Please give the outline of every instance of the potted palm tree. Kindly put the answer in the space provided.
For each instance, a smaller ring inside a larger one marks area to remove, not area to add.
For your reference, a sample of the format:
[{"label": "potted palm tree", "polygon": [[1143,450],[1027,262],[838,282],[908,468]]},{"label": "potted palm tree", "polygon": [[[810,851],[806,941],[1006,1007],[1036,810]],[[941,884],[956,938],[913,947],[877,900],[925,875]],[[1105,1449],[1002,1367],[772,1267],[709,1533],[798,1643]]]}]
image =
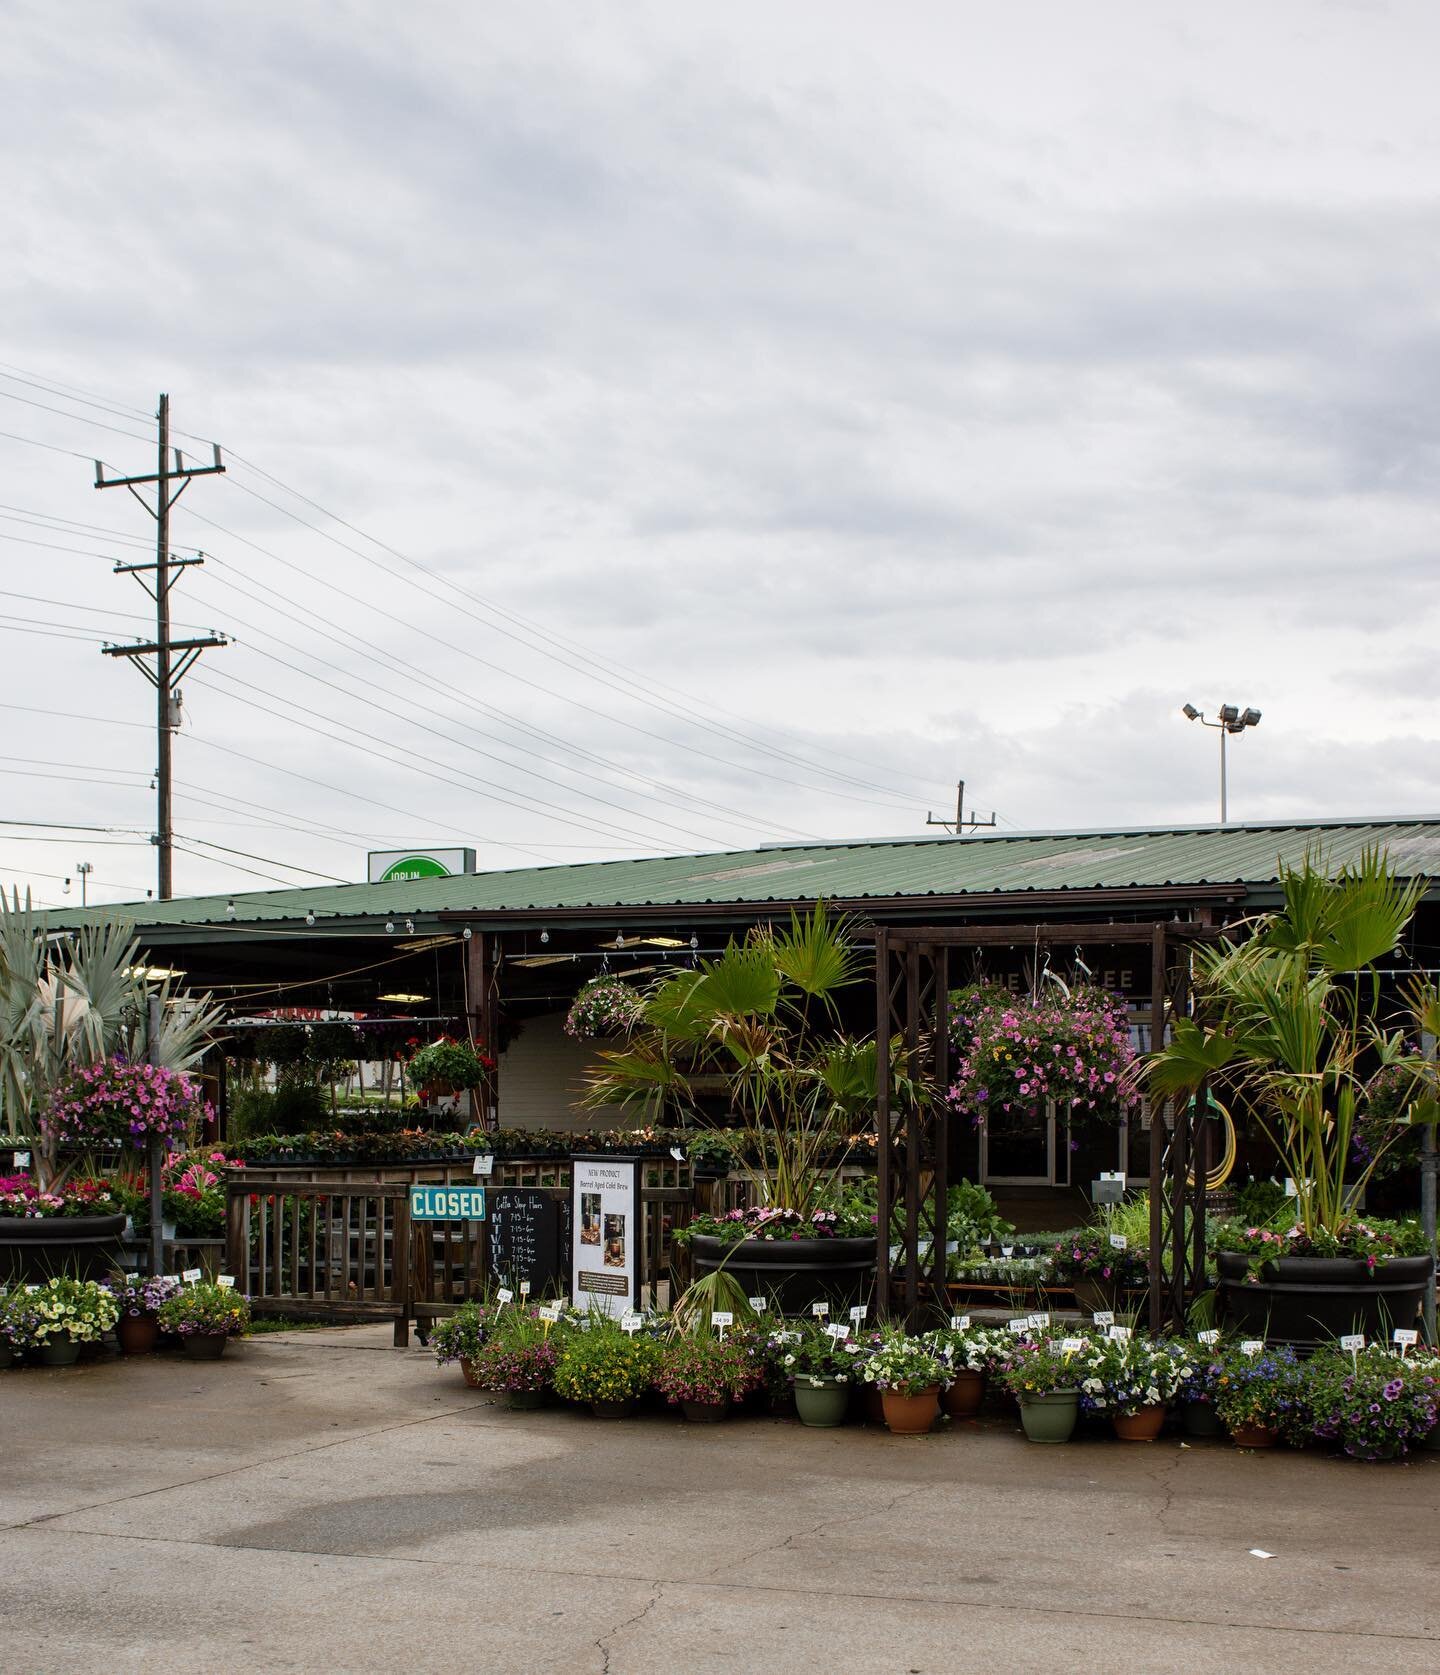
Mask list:
[{"label": "potted palm tree", "polygon": [[[700,1217],[680,1236],[691,1244],[697,1277],[724,1267],[751,1294],[765,1295],[792,1314],[825,1297],[834,1303],[863,1301],[873,1289],[877,1244],[873,1218],[836,1208],[838,1172],[858,1140],[856,1131],[873,1123],[878,1059],[874,1039],[849,1037],[840,1030],[838,997],[863,974],[845,922],[832,921],[819,902],[807,918],[792,914],[789,927],[755,926],[743,940],[732,940],[718,958],[665,973],[641,999],[640,1014],[624,1043],[602,1049],[588,1076],[587,1105],[622,1105],[654,1127],[719,1126],[707,1115],[696,1086],[723,1086],[730,1106],[724,1125],[741,1129],[755,1193],[756,1208],[721,1217]],[[897,1098],[912,1096],[912,1085],[897,1080]]]},{"label": "potted palm tree", "polygon": [[[1408,1043],[1440,1025],[1440,994],[1424,984],[1397,995],[1378,966],[1400,944],[1424,889],[1424,880],[1401,881],[1383,851],[1372,849],[1330,877],[1313,856],[1281,873],[1284,906],[1252,923],[1250,937],[1195,952],[1199,1017],[1175,1019],[1171,1040],[1145,1067],[1150,1093],[1159,1099],[1189,1099],[1207,1084],[1233,1087],[1279,1155],[1293,1184],[1294,1225],[1281,1232],[1253,1228],[1217,1255],[1221,1310],[1243,1333],[1306,1346],[1356,1331],[1374,1337],[1413,1320],[1434,1277],[1434,1252],[1407,1256],[1363,1221],[1354,1207],[1387,1151],[1416,1122],[1436,1122],[1435,1063],[1415,1053]],[[1380,1123],[1370,1111],[1371,1096],[1383,1087],[1388,1117]],[[1398,1103],[1393,1096],[1397,1076],[1409,1091]],[[1368,1140],[1362,1155],[1353,1144],[1363,1126]]]}]

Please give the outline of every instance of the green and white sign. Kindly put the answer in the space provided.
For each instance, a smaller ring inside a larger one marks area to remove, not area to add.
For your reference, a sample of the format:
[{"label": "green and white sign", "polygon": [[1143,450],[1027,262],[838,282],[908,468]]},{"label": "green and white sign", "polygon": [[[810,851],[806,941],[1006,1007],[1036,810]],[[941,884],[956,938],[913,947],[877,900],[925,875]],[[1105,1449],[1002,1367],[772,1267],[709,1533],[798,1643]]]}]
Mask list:
[{"label": "green and white sign", "polygon": [[416,880],[473,873],[476,869],[476,852],[469,848],[428,847],[368,853],[367,880],[372,883]]},{"label": "green and white sign", "polygon": [[485,1221],[485,1188],[472,1186],[424,1185],[411,1187],[409,1195],[411,1219],[415,1221]]}]

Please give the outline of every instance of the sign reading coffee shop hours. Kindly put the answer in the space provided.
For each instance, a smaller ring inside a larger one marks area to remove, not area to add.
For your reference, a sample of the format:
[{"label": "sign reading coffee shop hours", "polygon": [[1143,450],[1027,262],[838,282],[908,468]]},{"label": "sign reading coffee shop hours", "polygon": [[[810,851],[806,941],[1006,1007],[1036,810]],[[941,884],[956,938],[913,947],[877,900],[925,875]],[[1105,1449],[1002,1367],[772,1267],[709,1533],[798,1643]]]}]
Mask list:
[{"label": "sign reading coffee shop hours", "polygon": [[641,1162],[638,1158],[608,1155],[572,1156],[572,1299],[581,1310],[594,1306],[615,1317],[622,1318],[639,1305],[641,1220],[640,1174]]},{"label": "sign reading coffee shop hours", "polygon": [[425,847],[368,853],[367,880],[372,883],[414,880],[474,873],[476,869],[476,851],[470,848]]}]

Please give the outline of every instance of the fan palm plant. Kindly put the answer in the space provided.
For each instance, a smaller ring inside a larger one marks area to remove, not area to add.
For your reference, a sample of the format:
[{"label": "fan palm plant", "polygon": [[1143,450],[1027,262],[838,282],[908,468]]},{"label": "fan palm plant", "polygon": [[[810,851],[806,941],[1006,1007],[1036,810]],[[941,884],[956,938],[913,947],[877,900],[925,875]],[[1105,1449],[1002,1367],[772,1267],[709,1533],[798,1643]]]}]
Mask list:
[{"label": "fan palm plant", "polygon": [[[186,1070],[196,1065],[213,1038],[222,1010],[209,999],[175,990],[168,976],[158,981],[146,975],[132,926],[118,919],[100,918],[63,937],[51,934],[17,891],[9,902],[0,894],[0,1121],[9,1136],[29,1136],[38,1159],[41,1186],[46,1188],[57,1172],[57,1157],[34,1119],[69,1075],[118,1052],[136,1062],[148,1055],[169,1069]],[[151,1000],[158,1002],[159,1031],[153,1042],[145,1039]]]},{"label": "fan palm plant", "polygon": [[1295,1181],[1297,1222],[1307,1235],[1343,1232],[1353,1202],[1389,1143],[1403,1131],[1397,1124],[1347,1183],[1354,1137],[1376,1073],[1399,1065],[1412,1081],[1409,1120],[1435,1120],[1433,1069],[1406,1041],[1440,1006],[1426,990],[1411,991],[1404,1013],[1385,1019],[1379,961],[1398,946],[1425,888],[1425,880],[1401,881],[1382,850],[1371,849],[1331,877],[1312,853],[1300,867],[1282,870],[1283,907],[1254,921],[1248,939],[1226,941],[1196,954],[1196,984],[1202,1020],[1177,1018],[1170,1041],[1146,1062],[1145,1075],[1152,1096],[1177,1099],[1192,1096],[1203,1082],[1232,1084],[1245,1098]]},{"label": "fan palm plant", "polygon": [[[665,973],[643,998],[640,1017],[624,1045],[601,1050],[587,1077],[585,1103],[592,1107],[622,1104],[656,1126],[709,1125],[696,1088],[701,1079],[722,1078],[729,1098],[731,1123],[745,1128],[767,1202],[806,1216],[821,1205],[835,1184],[847,1138],[876,1108],[878,1057],[873,1039],[856,1039],[841,1032],[838,998],[864,971],[845,921],[832,921],[821,903],[806,917],[792,914],[789,927],[757,926],[742,940],[732,940],[718,958]],[[915,1085],[896,1076],[896,1097],[916,1097]]]}]

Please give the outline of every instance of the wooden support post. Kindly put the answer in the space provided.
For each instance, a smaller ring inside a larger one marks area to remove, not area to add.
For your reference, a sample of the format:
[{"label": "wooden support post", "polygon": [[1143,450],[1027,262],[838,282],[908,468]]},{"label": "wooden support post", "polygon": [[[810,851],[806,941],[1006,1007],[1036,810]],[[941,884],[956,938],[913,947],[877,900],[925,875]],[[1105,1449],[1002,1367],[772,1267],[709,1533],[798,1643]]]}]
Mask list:
[{"label": "wooden support post", "polygon": [[875,940],[876,1045],[877,1080],[876,1091],[877,1131],[877,1313],[881,1319],[888,1318],[891,1292],[890,1253],[890,1225],[892,1216],[891,1125],[890,1089],[891,1081],[890,1046],[890,957],[888,932],[883,926],[877,929]]},{"label": "wooden support post", "polygon": [[493,949],[487,946],[486,933],[476,929],[464,946],[467,1025],[471,1038],[496,1060],[496,1067],[479,1087],[470,1091],[470,1113],[472,1125],[489,1131],[498,1126],[498,1118],[492,1121],[491,1112],[498,1109],[498,1031],[493,989],[494,974],[491,968]]},{"label": "wooden support post", "polygon": [[[1162,1327],[1164,1274],[1163,1269],[1164,1225],[1163,1221],[1164,1181],[1162,1166],[1165,1126],[1163,1105],[1152,1100],[1150,1104],[1149,1203],[1150,1218],[1149,1287],[1149,1324],[1151,1332],[1158,1335]],[[1167,965],[1165,927],[1158,922],[1152,929],[1150,1044],[1152,1052],[1160,1050],[1164,1037]]]},{"label": "wooden support post", "polygon": [[[412,1226],[408,1190],[402,1190],[393,1200],[391,1267],[392,1297],[396,1310],[393,1334],[393,1347],[408,1348],[411,1305]],[[379,1233],[383,1220],[384,1198],[377,1200],[377,1248],[376,1253],[377,1283],[384,1253],[379,1247]]]},{"label": "wooden support post", "polygon": [[943,1322],[948,1315],[948,1219],[949,1147],[947,1090],[949,1078],[949,1010],[948,997],[949,949],[943,946],[932,946],[930,950],[935,986],[934,1035],[935,1098],[928,1114],[932,1152],[932,1190],[935,1209],[935,1242],[932,1250],[931,1303]]},{"label": "wooden support post", "polygon": [[[907,1328],[914,1328],[918,1311],[919,1249],[920,1231],[921,1113],[915,1100],[907,1100],[904,1116],[905,1152],[905,1209],[902,1256],[905,1264],[904,1313]],[[917,1053],[920,1030],[920,958],[918,945],[912,942],[906,946],[906,1011],[903,1041],[906,1077],[914,1078],[918,1068]]]}]

